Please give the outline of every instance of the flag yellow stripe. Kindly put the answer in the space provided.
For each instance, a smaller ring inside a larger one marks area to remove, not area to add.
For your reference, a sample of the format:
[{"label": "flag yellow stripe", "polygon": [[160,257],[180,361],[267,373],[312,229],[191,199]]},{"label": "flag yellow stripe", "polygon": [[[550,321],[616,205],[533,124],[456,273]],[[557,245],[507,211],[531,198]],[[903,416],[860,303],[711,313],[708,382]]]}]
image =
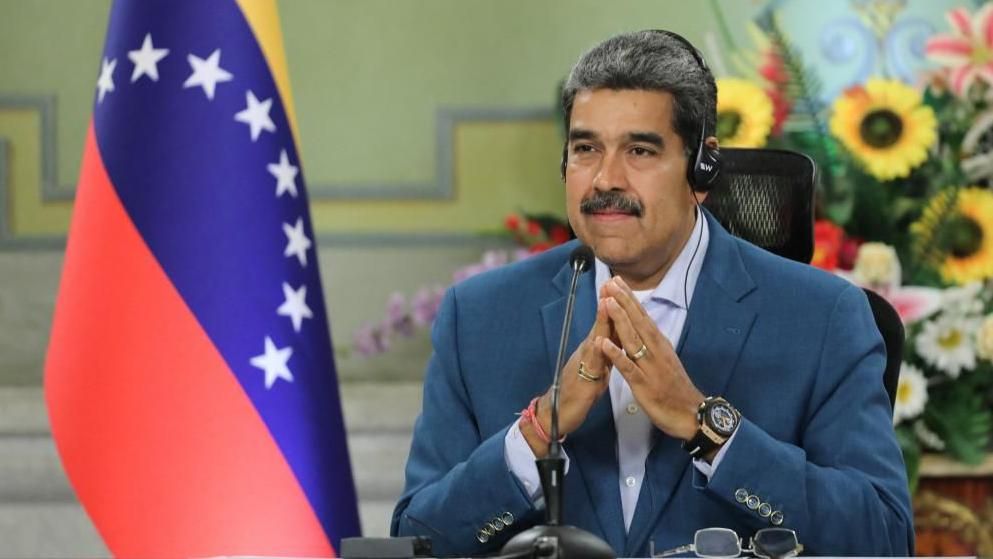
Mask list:
[{"label": "flag yellow stripe", "polygon": [[301,149],[298,132],[298,128],[289,77],[278,11],[275,0],[237,0],[238,5],[245,16],[261,48],[273,77],[291,126],[291,130],[299,158]]}]

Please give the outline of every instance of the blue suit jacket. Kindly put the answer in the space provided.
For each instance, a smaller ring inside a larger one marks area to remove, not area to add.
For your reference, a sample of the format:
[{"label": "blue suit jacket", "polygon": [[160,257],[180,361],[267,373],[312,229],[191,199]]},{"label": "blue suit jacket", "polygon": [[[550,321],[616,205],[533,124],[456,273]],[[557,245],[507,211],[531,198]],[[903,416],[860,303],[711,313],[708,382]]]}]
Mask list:
[{"label": "blue suit jacket", "polygon": [[[890,404],[881,381],[886,352],[862,290],[807,265],[786,261],[731,236],[708,214],[711,238],[677,353],[693,382],[705,395],[724,395],[745,417],[719,468],[709,481],[693,467],[679,441],[655,430],[640,496],[629,532],[625,534],[619,493],[615,430],[609,397],[601,397],[583,424],[563,445],[571,461],[564,485],[564,520],[604,538],[620,556],[645,556],[652,538],[658,551],[690,543],[697,528],[730,527],[746,538],[771,522],[735,498],[740,488],[783,514],[783,526],[796,530],[809,555],[912,555],[912,519],[904,464],[892,429]],[[393,515],[393,535],[430,535],[437,555],[476,555],[495,552],[511,535],[543,520],[543,512],[535,509],[504,461],[504,436],[519,411],[550,386],[570,275],[567,259],[574,242],[463,282],[448,290],[433,329],[434,352],[427,369],[422,413],[417,421],[406,471],[406,487]],[[595,316],[594,274],[581,277],[569,351],[573,351],[592,326]],[[509,511],[516,521],[483,544],[476,537],[482,526]]]}]

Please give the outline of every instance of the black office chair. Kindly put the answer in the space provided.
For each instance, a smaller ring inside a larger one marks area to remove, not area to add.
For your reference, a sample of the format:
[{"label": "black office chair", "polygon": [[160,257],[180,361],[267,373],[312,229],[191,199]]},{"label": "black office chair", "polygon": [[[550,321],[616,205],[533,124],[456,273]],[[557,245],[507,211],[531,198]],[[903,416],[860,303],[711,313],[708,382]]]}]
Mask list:
[{"label": "black office chair", "polygon": [[[809,264],[814,253],[814,193],[816,170],[813,160],[804,154],[785,150],[766,149],[721,148],[722,171],[714,187],[703,204],[730,233],[778,255],[797,261]],[[895,404],[904,338],[904,328],[898,314],[886,300],[871,290],[865,289],[877,325],[883,338],[887,353],[887,362],[883,380],[892,408]]]},{"label": "black office chair", "polygon": [[807,264],[813,257],[813,244],[815,165],[812,159],[800,153],[783,150],[761,149],[721,148],[721,172],[704,205],[730,233],[778,255]]},{"label": "black office chair", "polygon": [[895,407],[895,399],[897,391],[902,357],[903,346],[905,339],[905,331],[902,320],[897,312],[885,298],[870,289],[864,288],[866,294],[878,328],[883,338],[887,353],[886,368],[883,379],[886,390],[891,402],[891,408]]}]

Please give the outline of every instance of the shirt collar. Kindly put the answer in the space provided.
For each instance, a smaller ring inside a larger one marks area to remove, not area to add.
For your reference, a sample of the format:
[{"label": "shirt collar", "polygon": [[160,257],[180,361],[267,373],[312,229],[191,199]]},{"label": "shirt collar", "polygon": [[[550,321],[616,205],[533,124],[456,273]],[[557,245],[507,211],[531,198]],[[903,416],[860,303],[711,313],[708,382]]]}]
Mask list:
[{"label": "shirt collar", "polygon": [[[709,243],[709,227],[706,219],[698,208],[696,214],[696,222],[690,237],[684,245],[680,253],[658,285],[652,292],[649,298],[659,302],[667,302],[680,308],[687,309],[692,299],[703,262]],[[608,266],[598,258],[595,261],[595,283],[598,296],[603,286],[611,276]]]}]

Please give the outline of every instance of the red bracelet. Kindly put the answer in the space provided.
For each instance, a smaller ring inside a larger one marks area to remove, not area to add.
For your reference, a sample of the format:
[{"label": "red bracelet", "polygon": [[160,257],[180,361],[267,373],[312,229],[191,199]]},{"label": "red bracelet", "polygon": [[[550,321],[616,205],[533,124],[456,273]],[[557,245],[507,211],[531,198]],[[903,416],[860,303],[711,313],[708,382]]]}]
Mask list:
[{"label": "red bracelet", "polygon": [[[527,407],[519,413],[523,422],[531,424],[540,440],[547,444],[551,443],[551,438],[543,429],[537,416],[537,406],[540,396],[532,399]],[[564,442],[567,436],[562,436],[559,440],[560,443]]]}]

